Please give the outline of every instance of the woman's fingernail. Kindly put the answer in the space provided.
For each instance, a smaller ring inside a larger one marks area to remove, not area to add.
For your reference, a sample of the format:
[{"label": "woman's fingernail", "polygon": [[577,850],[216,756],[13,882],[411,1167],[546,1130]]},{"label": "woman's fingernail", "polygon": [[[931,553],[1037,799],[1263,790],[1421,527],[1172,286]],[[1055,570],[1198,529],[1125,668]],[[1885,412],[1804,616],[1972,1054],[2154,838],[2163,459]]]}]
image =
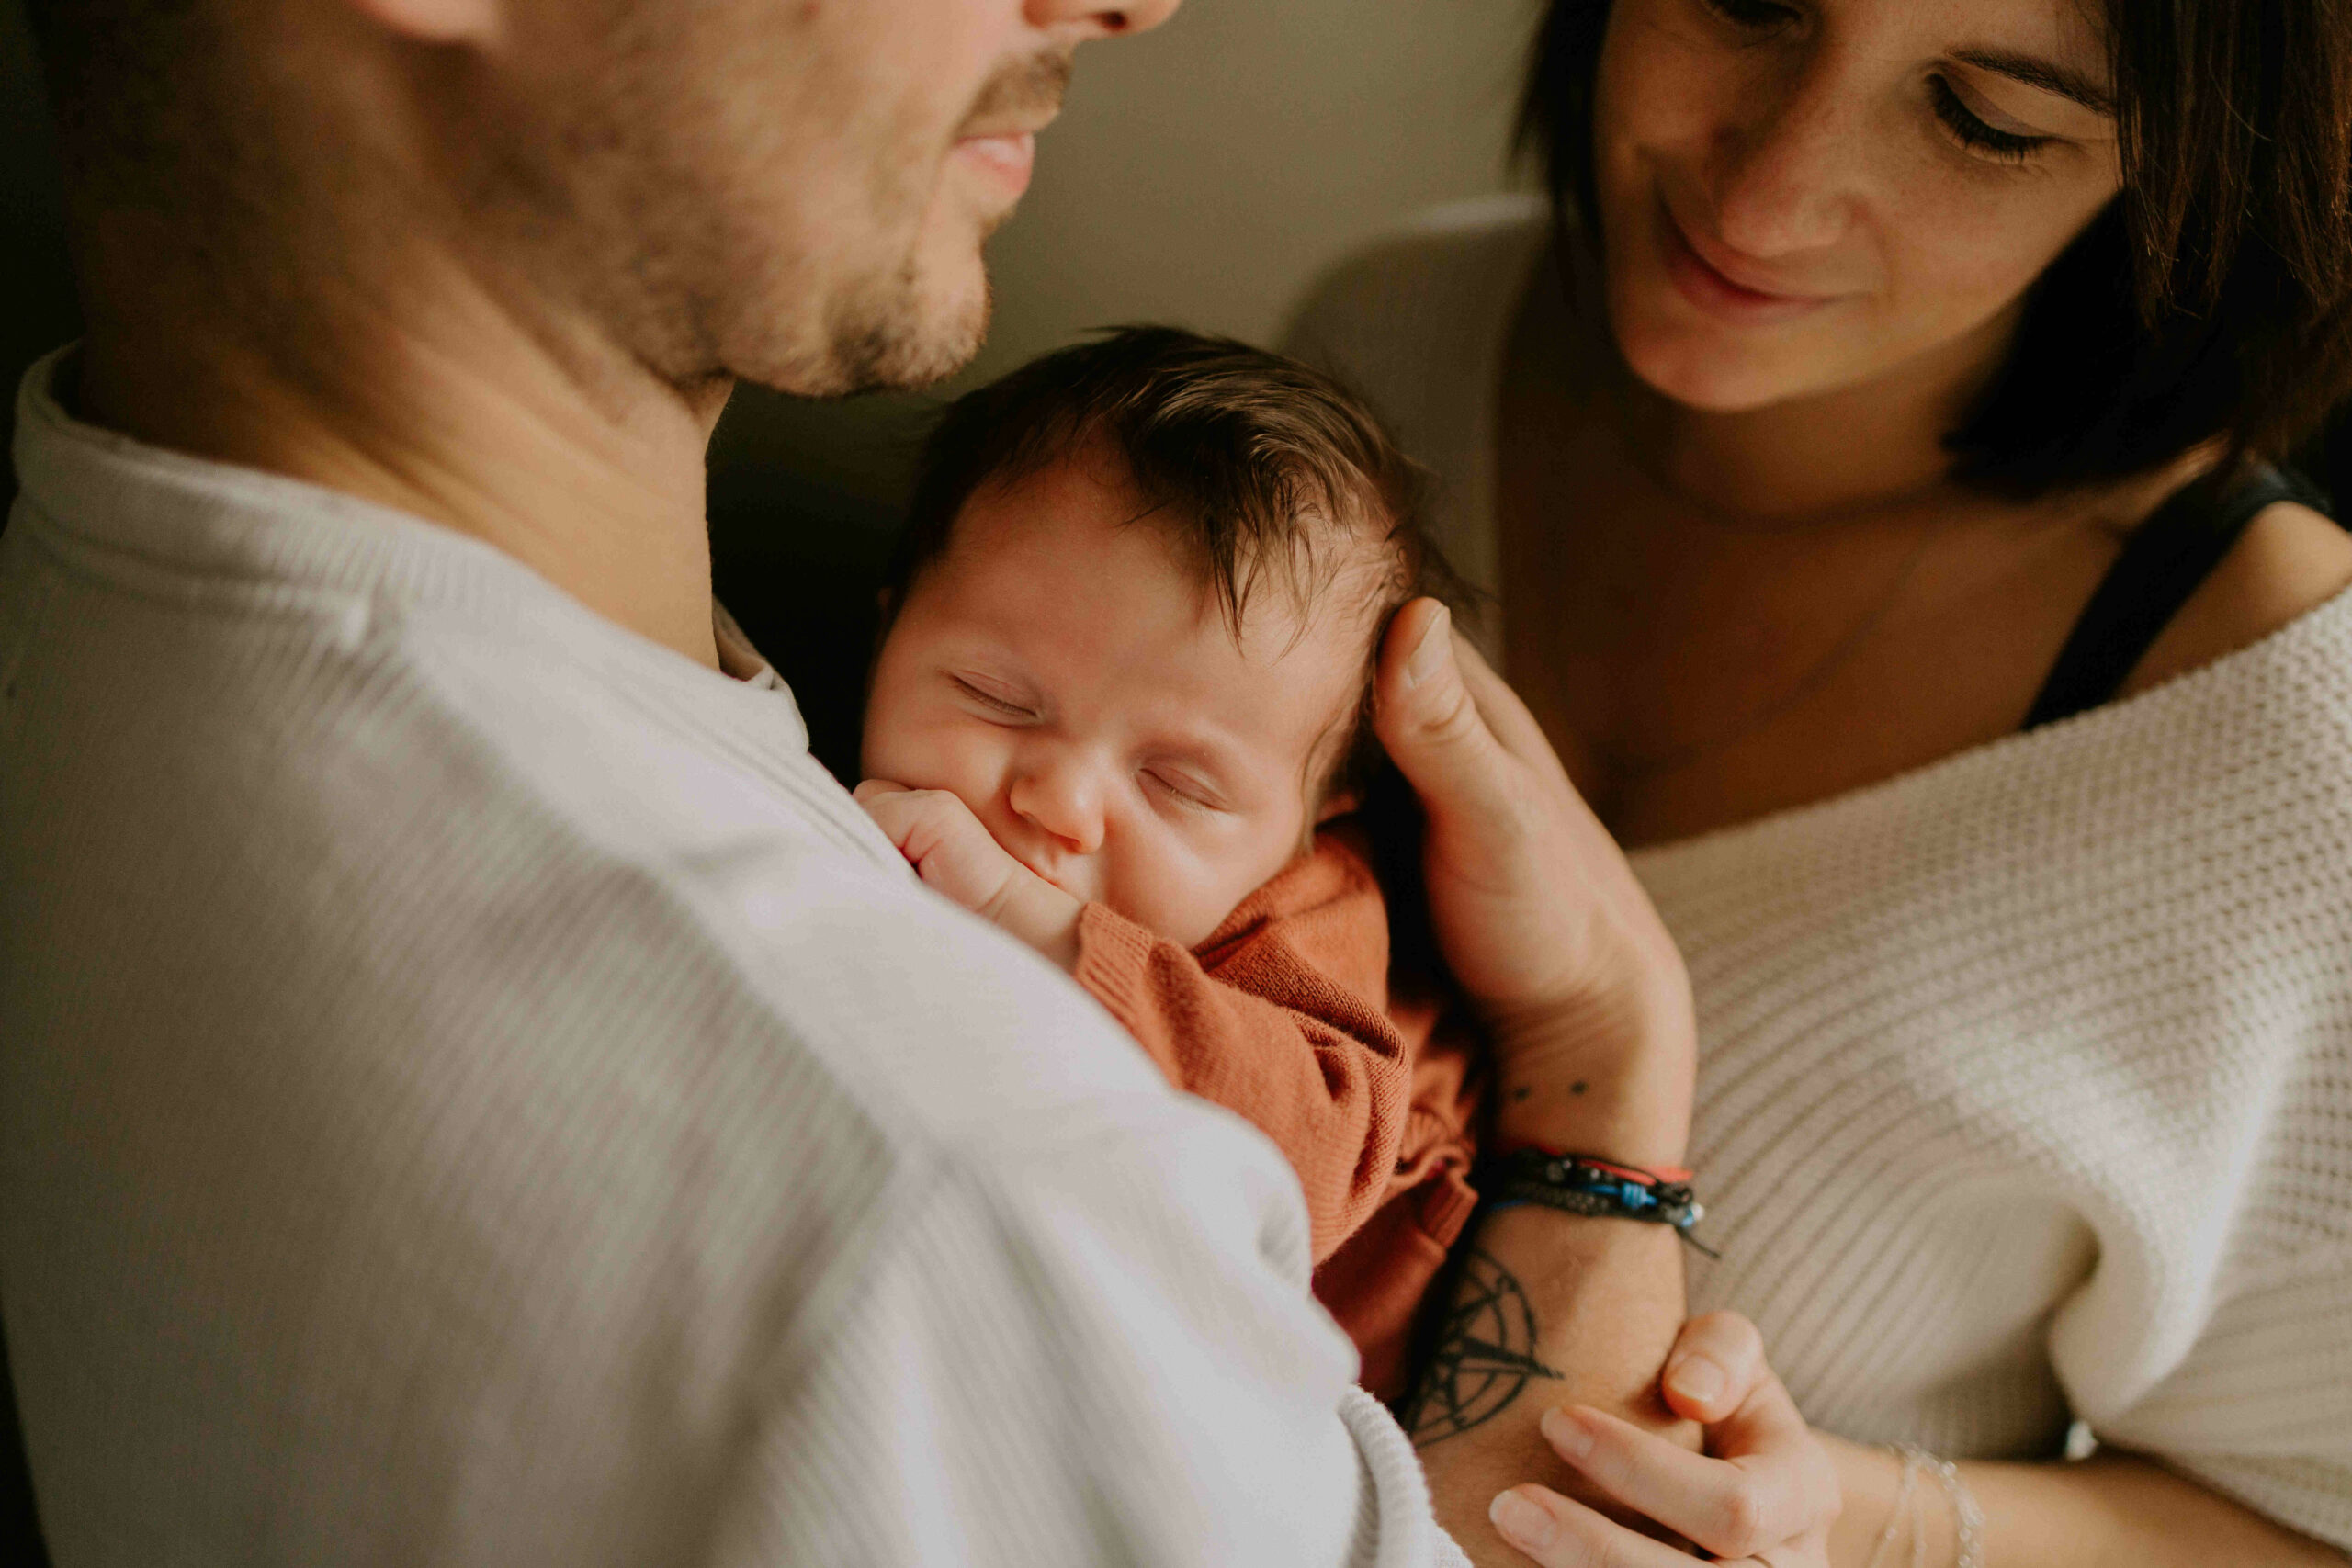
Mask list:
[{"label": "woman's fingernail", "polygon": [[1449,648],[1450,612],[1442,604],[1408,662],[1406,673],[1408,686],[1416,686],[1437,672]]},{"label": "woman's fingernail", "polygon": [[1693,1355],[1684,1359],[1669,1374],[1668,1383],[1672,1391],[1687,1401],[1696,1404],[1710,1404],[1721,1395],[1726,1384],[1726,1373],[1717,1363],[1702,1356]]},{"label": "woman's fingernail", "polygon": [[1556,1534],[1558,1527],[1549,1512],[1514,1491],[1506,1491],[1497,1495],[1490,1505],[1489,1517],[1496,1529],[1516,1544],[1528,1551],[1539,1551],[1550,1546]]},{"label": "woman's fingernail", "polygon": [[1589,1428],[1560,1408],[1555,1407],[1543,1413],[1540,1424],[1544,1436],[1563,1457],[1571,1461],[1582,1460],[1591,1452],[1595,1438]]}]

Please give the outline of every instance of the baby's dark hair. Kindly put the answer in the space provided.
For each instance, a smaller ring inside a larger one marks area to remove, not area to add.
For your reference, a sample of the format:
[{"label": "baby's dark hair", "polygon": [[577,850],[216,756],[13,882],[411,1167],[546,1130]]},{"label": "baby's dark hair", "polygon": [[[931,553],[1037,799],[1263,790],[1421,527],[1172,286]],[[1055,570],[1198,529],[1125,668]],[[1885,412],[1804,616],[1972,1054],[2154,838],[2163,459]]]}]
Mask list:
[{"label": "baby's dark hair", "polygon": [[1468,592],[1430,538],[1425,518],[1428,478],[1399,448],[1367,406],[1334,379],[1303,364],[1237,341],[1163,326],[1113,328],[1085,342],[1048,354],[957,400],[944,412],[923,447],[909,515],[887,582],[886,622],[925,570],[946,553],[965,504],[984,487],[1016,483],[1081,450],[1120,461],[1149,519],[1196,561],[1201,579],[1238,637],[1249,602],[1271,579],[1303,612],[1369,541],[1390,553],[1366,654],[1363,696],[1317,797],[1362,789],[1382,759],[1369,725],[1372,669],[1389,618],[1405,602],[1426,594],[1464,610]]}]

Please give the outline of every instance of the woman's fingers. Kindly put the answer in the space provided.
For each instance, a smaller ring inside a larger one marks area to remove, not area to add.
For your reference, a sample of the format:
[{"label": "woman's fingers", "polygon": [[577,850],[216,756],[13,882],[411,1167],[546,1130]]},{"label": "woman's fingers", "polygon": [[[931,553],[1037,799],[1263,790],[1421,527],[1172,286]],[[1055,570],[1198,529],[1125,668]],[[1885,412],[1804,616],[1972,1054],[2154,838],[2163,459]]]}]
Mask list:
[{"label": "woman's fingers", "polygon": [[[1690,1568],[1693,1559],[1680,1549],[1623,1527],[1589,1507],[1536,1484],[1525,1484],[1498,1495],[1490,1506],[1489,1519],[1505,1540],[1544,1568]],[[1728,1560],[1736,1568],[1761,1568],[1748,1559]]]},{"label": "woman's fingers", "polygon": [[1521,803],[1511,775],[1513,761],[1495,737],[1464,680],[1451,636],[1451,616],[1438,601],[1423,599],[1410,603],[1395,616],[1383,649],[1378,675],[1374,726],[1383,745],[1433,816],[1509,817]]},{"label": "woman's fingers", "polygon": [[[1709,1453],[1700,1455],[1613,1416],[1585,1407],[1551,1408],[1542,1416],[1543,1436],[1560,1456],[1615,1503],[1691,1542],[1719,1562],[1820,1563],[1840,1503],[1836,1468],[1763,1359],[1760,1337],[1744,1316],[1714,1313],[1686,1325],[1669,1358],[1666,1378],[1670,1401],[1680,1413],[1705,1422]],[[1688,1561],[1594,1511],[1531,1484],[1497,1497],[1490,1517],[1507,1540],[1541,1563],[1634,1568]]]},{"label": "woman's fingers", "polygon": [[1667,1404],[1680,1416],[1704,1424],[1720,1422],[1737,1411],[1758,1383],[1770,1377],[1760,1335],[1750,1321],[1738,1314],[1717,1311],[1686,1322],[1665,1364],[1661,1385]]},{"label": "woman's fingers", "polygon": [[1453,649],[1463,681],[1479,712],[1503,750],[1523,763],[1538,767],[1566,783],[1566,772],[1548,739],[1519,694],[1495,671],[1474,644],[1457,632],[1453,636]]},{"label": "woman's fingers", "polygon": [[1809,1437],[1800,1422],[1793,1438],[1765,1445],[1733,1461],[1697,1454],[1605,1413],[1580,1407],[1547,1411],[1541,1421],[1544,1436],[1558,1453],[1609,1496],[1723,1558],[1745,1558],[1804,1535],[1820,1524],[1824,1504],[1807,1464]]}]

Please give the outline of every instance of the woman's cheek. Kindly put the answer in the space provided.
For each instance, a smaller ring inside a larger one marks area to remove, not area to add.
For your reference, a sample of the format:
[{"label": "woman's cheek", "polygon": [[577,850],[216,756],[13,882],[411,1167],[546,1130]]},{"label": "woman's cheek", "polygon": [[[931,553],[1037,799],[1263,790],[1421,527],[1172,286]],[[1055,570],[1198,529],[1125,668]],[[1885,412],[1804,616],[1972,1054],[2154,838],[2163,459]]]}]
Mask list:
[{"label": "woman's cheek", "polygon": [[2028,170],[1958,168],[1925,170],[1901,188],[1901,198],[1877,225],[1889,288],[1880,308],[1887,318],[1905,324],[1921,347],[1959,338],[2009,309],[2097,214],[2108,197],[2034,176]]}]

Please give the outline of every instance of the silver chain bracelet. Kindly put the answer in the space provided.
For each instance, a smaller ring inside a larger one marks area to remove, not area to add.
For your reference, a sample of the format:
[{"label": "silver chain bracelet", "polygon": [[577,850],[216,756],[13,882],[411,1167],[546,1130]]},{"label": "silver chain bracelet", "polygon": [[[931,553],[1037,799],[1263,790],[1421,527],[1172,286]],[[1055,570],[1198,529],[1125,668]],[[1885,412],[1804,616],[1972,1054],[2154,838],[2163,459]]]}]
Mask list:
[{"label": "silver chain bracelet", "polygon": [[1918,1520],[1911,1514],[1910,1506],[1924,1456],[1923,1451],[1908,1445],[1902,1445],[1892,1450],[1900,1462],[1900,1476],[1894,1502],[1864,1568],[1883,1568],[1888,1552],[1902,1525],[1907,1521],[1912,1525],[1911,1540],[1913,1566],[1917,1568],[1924,1549]]},{"label": "silver chain bracelet", "polygon": [[[1954,1461],[1931,1454],[1908,1443],[1895,1446],[1905,1466],[1904,1495],[1911,1491],[1911,1477],[1921,1468],[1935,1475],[1951,1504],[1954,1515],[1957,1548],[1954,1568],[1984,1568],[1984,1518],[1982,1508]],[[1915,1564],[1919,1556],[1915,1545]]]}]

